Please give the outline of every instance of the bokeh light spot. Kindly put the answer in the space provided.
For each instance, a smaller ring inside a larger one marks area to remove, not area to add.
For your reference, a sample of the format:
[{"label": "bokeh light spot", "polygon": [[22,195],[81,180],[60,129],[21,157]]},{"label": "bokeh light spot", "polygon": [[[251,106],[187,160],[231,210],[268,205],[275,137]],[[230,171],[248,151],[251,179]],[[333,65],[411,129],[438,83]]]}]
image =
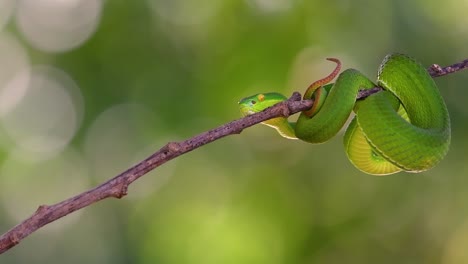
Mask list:
[{"label": "bokeh light spot", "polygon": [[[111,107],[99,114],[90,127],[87,132],[84,145],[85,153],[88,158],[91,165],[92,173],[98,180],[104,180],[114,176],[148,156],[158,148],[162,146],[162,143],[153,142],[145,137],[145,129],[139,120],[148,120],[152,119],[152,114],[150,110],[142,105],[134,103],[123,103]],[[139,186],[140,194],[146,194],[157,189],[156,185],[162,184],[167,180],[167,176],[159,177],[146,177],[145,183],[155,188],[150,188]],[[164,168],[162,173],[159,169],[156,173],[171,174],[173,166],[168,168]],[[148,182],[155,178],[155,182]],[[158,138],[155,134],[154,138]]]},{"label": "bokeh light spot", "polygon": [[13,12],[16,2],[16,0],[0,0],[0,32],[9,20]]},{"label": "bokeh light spot", "polygon": [[[12,81],[15,83],[23,84],[27,81],[27,87],[19,102],[9,111],[0,117],[4,129],[6,133],[12,140],[15,144],[25,151],[24,155],[32,154],[30,157],[34,159],[42,159],[59,152],[66,147],[75,134],[80,125],[83,108],[83,103],[81,95],[73,80],[60,70],[47,66],[36,66],[31,69],[29,78],[24,74],[17,75],[18,81]],[[4,91],[11,91],[14,96],[6,96],[3,98],[14,97],[15,88],[10,88]]]},{"label": "bokeh light spot", "polygon": [[25,73],[29,67],[29,59],[24,49],[15,38],[7,34],[0,34],[0,116],[2,116],[9,112],[19,101],[24,94],[27,87],[27,79],[30,75]]},{"label": "bokeh light spot", "polygon": [[442,263],[446,264],[467,263],[468,261],[468,252],[466,249],[468,245],[468,222],[465,223],[458,228],[456,230],[448,241],[446,245],[446,250],[444,258]]},{"label": "bokeh light spot", "polygon": [[31,45],[40,50],[48,52],[63,52],[77,47],[86,41],[96,29],[99,21],[102,7],[102,0],[74,0],[70,1],[44,0],[22,0],[18,5],[16,17],[19,30],[25,37]]},{"label": "bokeh light spot", "polygon": [[277,12],[286,11],[292,8],[296,1],[294,0],[248,0],[247,2],[253,7],[263,12],[268,13],[272,13]]}]

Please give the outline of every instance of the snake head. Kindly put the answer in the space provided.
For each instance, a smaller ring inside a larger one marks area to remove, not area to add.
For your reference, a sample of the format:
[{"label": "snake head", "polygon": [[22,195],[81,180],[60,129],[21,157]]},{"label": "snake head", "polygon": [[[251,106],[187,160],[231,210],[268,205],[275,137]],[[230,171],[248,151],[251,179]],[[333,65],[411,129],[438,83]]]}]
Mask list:
[{"label": "snake head", "polygon": [[260,112],[267,108],[287,99],[284,95],[277,93],[260,93],[244,98],[239,101],[239,106],[241,114],[244,116],[250,115],[255,113]]}]

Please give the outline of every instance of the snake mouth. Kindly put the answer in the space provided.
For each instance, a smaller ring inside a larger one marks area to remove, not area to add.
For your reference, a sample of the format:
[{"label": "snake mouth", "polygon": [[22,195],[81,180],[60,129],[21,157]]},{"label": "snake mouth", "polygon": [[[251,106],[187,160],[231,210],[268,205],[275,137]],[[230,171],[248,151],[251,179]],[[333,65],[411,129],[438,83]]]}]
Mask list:
[{"label": "snake mouth", "polygon": [[246,106],[242,106],[241,108],[240,106],[240,111],[243,116],[251,115],[255,113],[255,111],[254,111],[250,108]]}]

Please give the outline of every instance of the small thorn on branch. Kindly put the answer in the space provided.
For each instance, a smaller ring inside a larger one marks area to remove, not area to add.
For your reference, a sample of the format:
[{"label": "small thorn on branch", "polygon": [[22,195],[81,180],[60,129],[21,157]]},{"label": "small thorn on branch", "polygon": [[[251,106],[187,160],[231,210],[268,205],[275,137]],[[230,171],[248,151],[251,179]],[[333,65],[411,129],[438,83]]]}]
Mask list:
[{"label": "small thorn on branch", "polygon": [[168,149],[170,153],[176,153],[180,151],[181,147],[179,143],[175,142],[171,142],[167,144],[167,149]]},{"label": "small thorn on branch", "polygon": [[41,205],[37,208],[36,213],[37,214],[41,214],[48,210],[49,206],[45,205]]},{"label": "small thorn on branch", "polygon": [[127,195],[128,191],[128,189],[129,183],[125,181],[115,187],[116,191],[113,192],[112,196],[118,199],[120,199]]},{"label": "small thorn on branch", "polygon": [[18,234],[13,233],[15,234],[11,234],[9,237],[9,242],[10,240],[12,244],[15,245],[20,244],[18,243],[22,240],[16,235]]}]

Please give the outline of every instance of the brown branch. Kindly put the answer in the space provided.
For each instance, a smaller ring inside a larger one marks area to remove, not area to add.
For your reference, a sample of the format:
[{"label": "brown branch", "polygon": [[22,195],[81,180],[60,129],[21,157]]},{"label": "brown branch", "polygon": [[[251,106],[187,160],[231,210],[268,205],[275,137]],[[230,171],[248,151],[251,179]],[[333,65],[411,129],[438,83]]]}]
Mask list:
[{"label": "brown branch", "polygon": [[[241,133],[244,129],[269,119],[282,116],[287,117],[293,114],[309,109],[313,103],[311,100],[301,100],[301,95],[295,92],[288,100],[275,105],[261,112],[236,120],[213,129],[181,142],[170,142],[149,157],[111,179],[92,189],[53,205],[42,205],[28,218],[23,221],[0,236],[0,254],[3,253],[16,245],[23,239],[43,226],[80,209],[102,200],[110,197],[121,198],[127,194],[128,186],[133,182],[148,172],[177,157],[226,136]],[[443,68],[435,64],[428,69],[431,76],[436,77],[456,72],[468,67],[468,60]],[[362,91],[358,94],[357,99],[362,99],[374,93],[379,92],[382,88],[377,87],[370,90]]]},{"label": "brown branch", "polygon": [[461,62],[453,64],[443,68],[437,64],[433,64],[428,70],[429,74],[433,77],[440,77],[449,74],[468,68],[468,59],[466,59]]}]

